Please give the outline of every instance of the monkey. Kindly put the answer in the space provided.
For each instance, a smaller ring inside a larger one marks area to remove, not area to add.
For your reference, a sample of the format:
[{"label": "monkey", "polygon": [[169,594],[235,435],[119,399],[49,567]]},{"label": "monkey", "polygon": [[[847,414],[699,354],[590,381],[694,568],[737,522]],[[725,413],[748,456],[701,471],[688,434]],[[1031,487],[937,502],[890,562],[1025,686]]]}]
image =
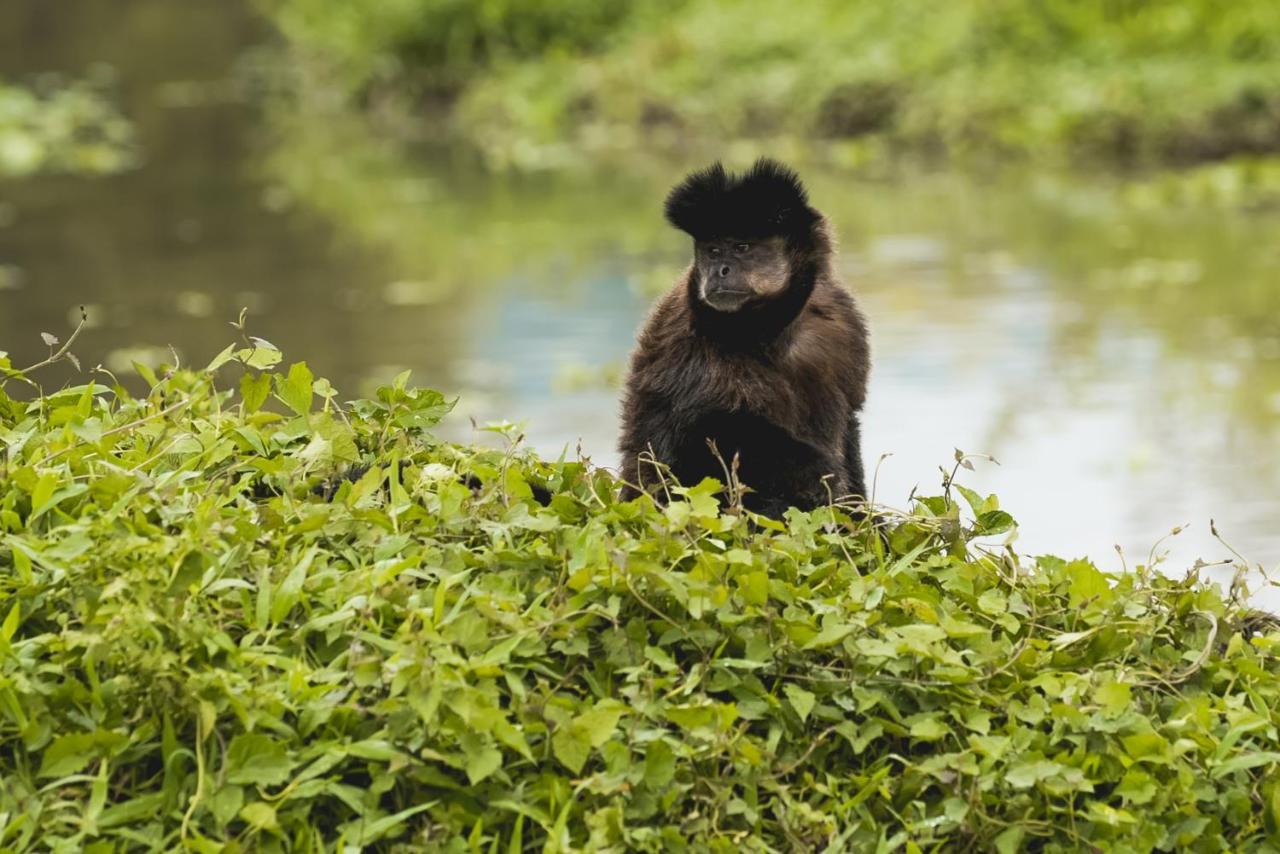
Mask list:
[{"label": "monkey", "polygon": [[674,286],[655,304],[641,330],[631,356],[622,399],[621,458],[622,499],[631,500],[646,492],[659,500],[660,465],[686,487],[710,476],[724,482],[727,464],[736,459],[744,509],[777,519],[791,506],[807,511],[835,499],[867,500],[860,444],[860,414],[865,401],[870,365],[869,326],[854,297],[837,278],[833,232],[826,217],[810,205],[807,191],[794,170],[764,157],[742,174],[729,173],[719,162],[688,175],[668,193],[664,209],[667,222],[693,239],[693,259]]}]

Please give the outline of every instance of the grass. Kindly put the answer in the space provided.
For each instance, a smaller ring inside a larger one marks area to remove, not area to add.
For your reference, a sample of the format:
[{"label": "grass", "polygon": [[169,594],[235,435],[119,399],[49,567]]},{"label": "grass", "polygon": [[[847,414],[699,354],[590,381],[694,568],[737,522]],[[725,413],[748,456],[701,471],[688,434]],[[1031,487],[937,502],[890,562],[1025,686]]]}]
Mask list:
[{"label": "grass", "polygon": [[[1027,557],[1000,542],[1016,523],[996,502],[955,482],[969,459],[959,453],[940,494],[858,523],[839,505],[773,522],[720,506],[714,482],[674,487],[671,503],[617,502],[613,476],[578,461],[538,461],[516,443],[494,451],[438,441],[430,430],[451,405],[443,395],[398,380],[369,399],[342,405],[333,387],[262,340],[245,337],[202,368],[138,369],[146,390],[135,395],[112,377],[50,392],[0,358],[0,620],[0,844],[7,850],[440,850],[444,851],[970,849],[1275,850],[1280,812],[1280,631],[1237,601],[1241,592],[1142,568],[1112,576],[1085,560]],[[73,358],[74,340],[50,343],[49,364]]]}]

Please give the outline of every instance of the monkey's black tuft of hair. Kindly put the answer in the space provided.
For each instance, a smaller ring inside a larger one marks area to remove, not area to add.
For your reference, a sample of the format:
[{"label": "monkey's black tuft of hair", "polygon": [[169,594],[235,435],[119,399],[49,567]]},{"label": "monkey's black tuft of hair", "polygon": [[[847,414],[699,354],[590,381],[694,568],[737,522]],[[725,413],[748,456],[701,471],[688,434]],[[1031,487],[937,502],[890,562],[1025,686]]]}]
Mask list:
[{"label": "monkey's black tuft of hair", "polygon": [[740,175],[728,173],[719,162],[690,174],[668,194],[665,204],[665,216],[672,225],[699,240],[733,237],[754,238],[781,236],[797,241],[803,241],[820,215],[809,206],[806,191],[794,170],[772,159],[761,158],[746,172]]}]

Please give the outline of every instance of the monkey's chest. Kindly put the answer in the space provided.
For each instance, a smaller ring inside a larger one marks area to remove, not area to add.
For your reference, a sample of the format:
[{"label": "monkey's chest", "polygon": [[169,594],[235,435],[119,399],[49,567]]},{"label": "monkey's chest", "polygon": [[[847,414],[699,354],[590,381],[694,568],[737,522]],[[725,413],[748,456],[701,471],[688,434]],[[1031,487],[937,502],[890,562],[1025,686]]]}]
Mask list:
[{"label": "monkey's chest", "polygon": [[754,447],[781,437],[822,444],[829,436],[842,432],[844,420],[839,417],[846,407],[837,389],[825,388],[808,377],[781,370],[777,366],[745,358],[720,361],[702,375],[702,388],[689,398],[691,406],[685,418],[693,427],[716,433],[722,443]]}]

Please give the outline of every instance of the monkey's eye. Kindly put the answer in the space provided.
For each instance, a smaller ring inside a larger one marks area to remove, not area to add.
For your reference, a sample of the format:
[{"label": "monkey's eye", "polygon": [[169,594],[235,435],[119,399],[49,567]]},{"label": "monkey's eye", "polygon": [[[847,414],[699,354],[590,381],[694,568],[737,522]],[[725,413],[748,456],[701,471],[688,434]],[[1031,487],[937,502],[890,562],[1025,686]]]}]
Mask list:
[{"label": "monkey's eye", "polygon": [[750,248],[750,244],[746,243],[740,243],[735,246],[736,251],[740,253],[747,252]]},{"label": "monkey's eye", "polygon": [[710,255],[714,256],[718,256],[720,254],[720,250],[718,246],[713,246],[708,249]]}]

